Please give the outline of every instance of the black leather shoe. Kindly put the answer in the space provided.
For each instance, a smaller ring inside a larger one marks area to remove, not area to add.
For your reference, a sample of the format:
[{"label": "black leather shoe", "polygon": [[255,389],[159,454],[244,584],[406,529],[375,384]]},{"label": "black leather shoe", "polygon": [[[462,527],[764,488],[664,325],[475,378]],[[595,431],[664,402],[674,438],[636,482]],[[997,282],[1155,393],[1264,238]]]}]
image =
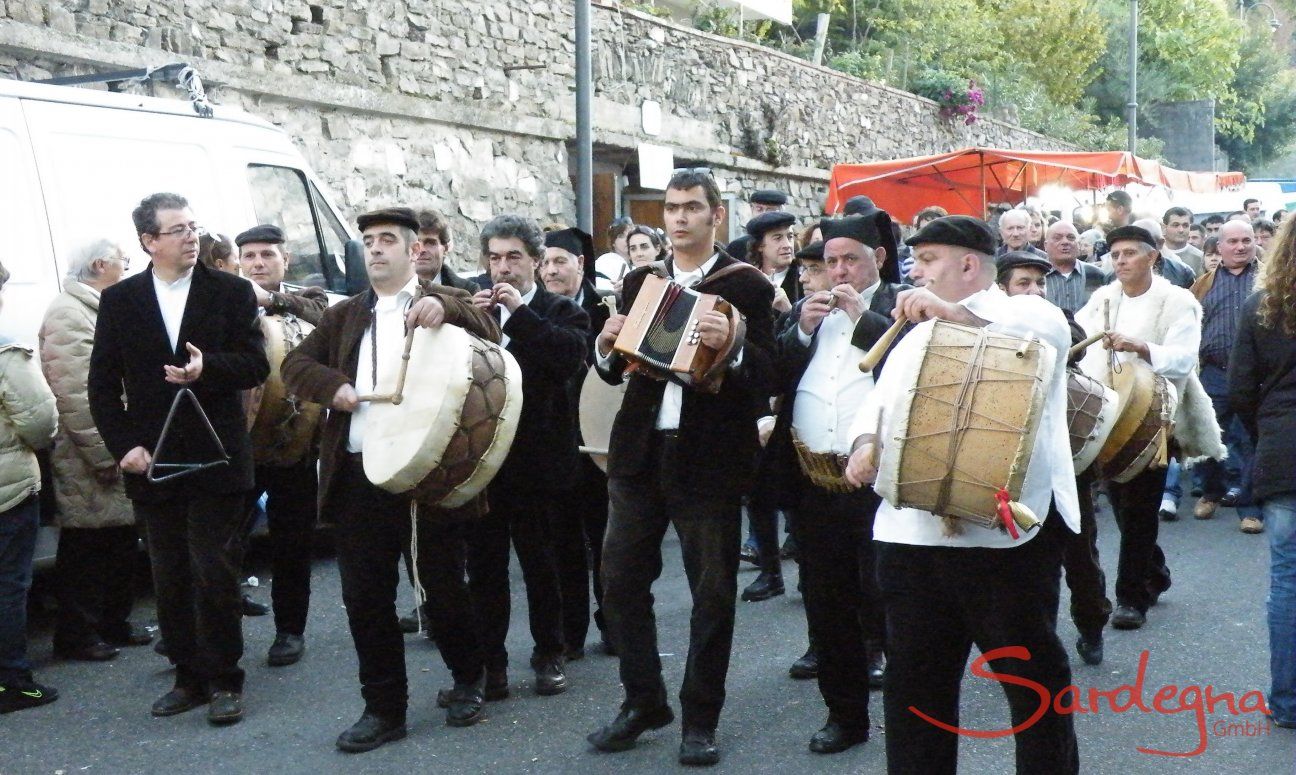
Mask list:
[{"label": "black leather shoe", "polygon": [[1146,621],[1146,617],[1145,613],[1130,606],[1119,605],[1111,617],[1111,626],[1116,629],[1125,630],[1132,630],[1139,629]]},{"label": "black leather shoe", "polygon": [[278,633],[272,645],[268,651],[267,662],[268,666],[286,666],[298,663],[304,651],[304,636],[286,633]]},{"label": "black leather shoe", "polygon": [[56,646],[53,650],[54,656],[60,659],[75,661],[100,662],[111,660],[120,654],[120,650],[102,641],[94,641],[78,647],[70,647]]},{"label": "black leather shoe", "polygon": [[352,753],[371,751],[387,743],[405,738],[407,734],[404,720],[387,719],[366,711],[355,724],[339,735],[335,745],[342,751]]},{"label": "black leather shoe", "polygon": [[487,668],[485,681],[484,696],[487,701],[496,701],[508,698],[510,691],[507,670],[503,669],[494,670]]},{"label": "black leather shoe", "polygon": [[714,732],[709,730],[691,729],[685,731],[679,749],[678,761],[681,765],[690,766],[712,766],[718,764],[720,760],[720,753],[714,741]]},{"label": "black leather shoe", "polygon": [[256,617],[268,615],[271,611],[271,607],[253,600],[249,595],[243,594],[241,601],[241,607],[242,615],[246,617]]},{"label": "black leather shoe", "polygon": [[446,725],[454,727],[466,727],[471,726],[484,719],[484,707],[485,699],[483,690],[484,680],[475,684],[457,685],[446,693]]},{"label": "black leather shoe", "polygon": [[401,632],[407,634],[415,633],[420,631],[420,625],[423,632],[430,632],[427,619],[419,607],[415,607],[408,616],[400,617],[398,622]]},{"label": "black leather shoe", "polygon": [[1226,507],[1235,507],[1241,498],[1242,492],[1240,488],[1232,487],[1227,490],[1220,500],[1220,505]]},{"label": "black leather shoe", "polygon": [[742,591],[741,600],[748,602],[755,602],[767,600],[785,593],[784,583],[781,573],[772,571],[761,571],[757,578]]},{"label": "black leather shoe", "polygon": [[222,726],[240,722],[243,716],[242,697],[240,692],[232,691],[214,691],[211,696],[210,704],[208,710],[208,722],[213,725]]},{"label": "black leather shoe", "polygon": [[[881,689],[884,683],[887,660],[883,650],[868,649],[868,663],[867,667],[868,679],[868,684],[871,689]],[[867,739],[867,730],[865,730],[865,739]]]},{"label": "black leather shoe", "polygon": [[760,565],[758,550],[754,542],[744,542],[740,549],[740,560],[755,565]]},{"label": "black leather shoe", "polygon": [[831,719],[820,730],[813,735],[809,743],[809,750],[815,753],[826,754],[838,753],[865,742],[869,739],[869,731],[867,727],[847,727]]},{"label": "black leather shoe", "polygon": [[568,685],[563,668],[563,661],[561,657],[552,657],[539,660],[533,660],[533,665],[535,672],[535,692],[541,696],[553,696],[563,693],[568,689]]},{"label": "black leather shoe", "polygon": [[151,710],[152,715],[156,717],[166,717],[180,714],[210,702],[210,694],[199,689],[177,686],[153,703]]},{"label": "black leather shoe", "polygon": [[789,674],[791,678],[799,680],[807,680],[817,678],[819,670],[819,660],[818,655],[814,648],[810,646],[803,656],[796,660],[789,669]]},{"label": "black leather shoe", "polygon": [[1085,664],[1092,665],[1098,665],[1102,663],[1104,654],[1104,647],[1102,633],[1098,632],[1089,634],[1081,633],[1075,645],[1077,653]]},{"label": "black leather shoe", "polygon": [[122,627],[106,630],[101,633],[104,641],[110,645],[120,647],[132,647],[148,645],[153,642],[157,630],[157,626],[146,626],[132,623],[128,623]]},{"label": "black leather shoe", "polygon": [[784,560],[795,561],[799,559],[799,547],[793,536],[790,533],[782,545],[780,552],[780,557]]},{"label": "black leather shoe", "polygon": [[634,747],[638,739],[644,732],[665,727],[674,721],[674,713],[667,704],[649,710],[631,709],[623,709],[612,722],[587,736],[587,740],[598,750],[606,752],[617,752],[629,750]]}]

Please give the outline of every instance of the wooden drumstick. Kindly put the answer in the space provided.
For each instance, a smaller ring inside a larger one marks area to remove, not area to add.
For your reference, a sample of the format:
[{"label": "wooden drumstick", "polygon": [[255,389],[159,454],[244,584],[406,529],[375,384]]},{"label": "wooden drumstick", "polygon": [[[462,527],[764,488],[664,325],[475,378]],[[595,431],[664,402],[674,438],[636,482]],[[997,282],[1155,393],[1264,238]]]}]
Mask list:
[{"label": "wooden drumstick", "polygon": [[396,384],[394,390],[391,394],[370,394],[358,397],[357,401],[361,402],[401,404],[403,400],[403,394],[414,337],[417,327],[412,327],[406,334],[402,360],[397,376]]},{"label": "wooden drumstick", "polygon": [[1099,341],[1110,332],[1098,332],[1088,337],[1071,347],[1068,356],[1068,361],[1075,358],[1090,346]]},{"label": "wooden drumstick", "polygon": [[894,322],[891,326],[877,341],[864,356],[859,365],[860,370],[864,372],[871,372],[877,365],[883,357],[892,343],[900,333],[908,321],[902,317]]}]

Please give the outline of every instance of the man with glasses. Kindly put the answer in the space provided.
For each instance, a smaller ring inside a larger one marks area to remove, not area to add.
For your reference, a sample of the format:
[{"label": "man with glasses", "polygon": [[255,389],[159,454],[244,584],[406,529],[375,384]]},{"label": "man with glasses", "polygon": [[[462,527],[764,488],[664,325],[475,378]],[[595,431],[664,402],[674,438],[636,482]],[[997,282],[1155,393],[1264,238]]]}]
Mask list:
[{"label": "man with glasses", "polygon": [[[207,720],[216,725],[241,720],[243,673],[238,664],[243,650],[239,580],[242,529],[248,494],[253,485],[253,458],[241,392],[260,385],[270,373],[251,284],[198,264],[199,238],[203,233],[185,199],[175,194],[161,193],[144,198],[132,215],[141,246],[151,259],[148,269],[103,290],[88,378],[89,408],[105,444],[119,464],[138,520],[145,524],[157,598],[159,625],[176,667],[175,687],[152,705],[153,716],[172,716],[210,702]],[[162,482],[148,477],[155,454],[165,463],[224,461]],[[178,403],[163,446],[161,435],[178,390],[190,389],[193,400]]]}]

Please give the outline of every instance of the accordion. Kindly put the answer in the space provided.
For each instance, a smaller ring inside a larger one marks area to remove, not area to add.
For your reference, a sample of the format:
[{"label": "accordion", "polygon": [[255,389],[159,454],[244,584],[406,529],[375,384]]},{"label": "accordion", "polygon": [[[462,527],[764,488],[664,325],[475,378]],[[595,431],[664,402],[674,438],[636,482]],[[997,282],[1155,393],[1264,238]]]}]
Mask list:
[{"label": "accordion", "polygon": [[[743,319],[730,304],[717,295],[698,292],[651,273],[645,279],[628,314],[627,319],[612,349],[630,362],[632,370],[642,372],[653,378],[674,380],[690,387],[712,393],[720,390],[726,368],[744,341]],[[713,310],[730,318],[730,338],[718,351],[702,344],[697,328],[701,317]]]}]

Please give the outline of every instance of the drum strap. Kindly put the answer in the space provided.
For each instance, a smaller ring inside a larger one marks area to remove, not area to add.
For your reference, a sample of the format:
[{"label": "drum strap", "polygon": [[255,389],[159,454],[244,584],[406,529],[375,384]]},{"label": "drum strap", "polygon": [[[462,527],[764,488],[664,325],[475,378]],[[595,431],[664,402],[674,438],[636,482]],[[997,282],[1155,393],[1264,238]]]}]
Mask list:
[{"label": "drum strap", "polygon": [[415,596],[416,610],[420,612],[417,616],[420,635],[423,630],[422,623],[424,618],[421,613],[423,606],[427,599],[427,593],[422,585],[418,569],[418,502],[411,497],[410,504],[410,568]]}]

